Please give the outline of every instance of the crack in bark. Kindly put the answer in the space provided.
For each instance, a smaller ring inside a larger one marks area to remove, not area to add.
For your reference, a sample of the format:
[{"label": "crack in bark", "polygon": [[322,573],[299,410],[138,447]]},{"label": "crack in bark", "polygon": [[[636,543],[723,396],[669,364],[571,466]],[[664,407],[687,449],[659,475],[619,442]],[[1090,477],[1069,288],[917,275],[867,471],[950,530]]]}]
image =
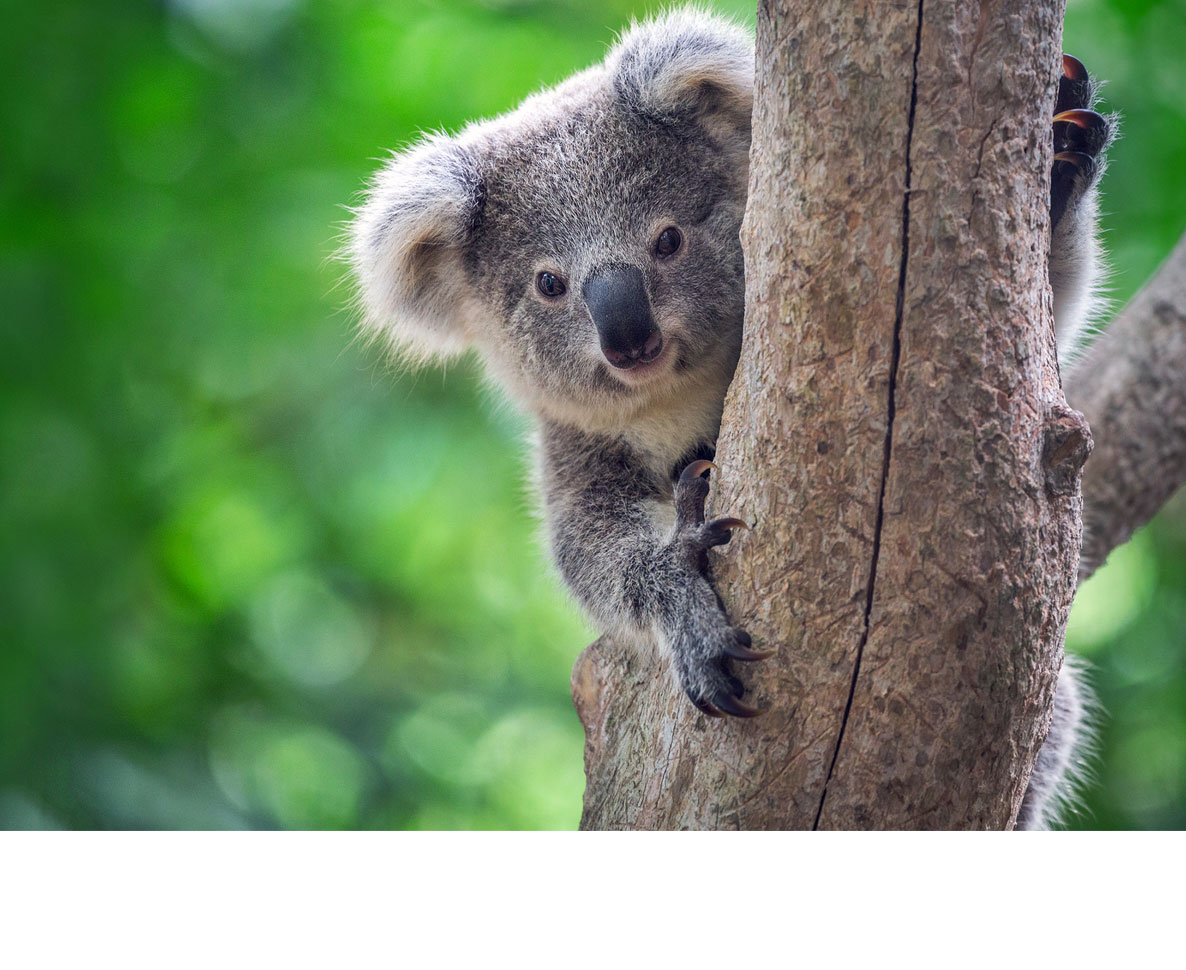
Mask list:
[{"label": "crack in bark", "polygon": [[863,620],[863,628],[858,644],[847,700],[812,828],[818,831],[830,781],[833,776],[854,699],[864,649],[870,636],[871,616],[880,550],[884,513],[884,503],[892,453],[893,429],[896,411],[895,395],[900,356],[907,269],[909,253],[910,198],[912,187],[911,150],[917,104],[918,64],[921,45],[924,0],[919,0],[912,68],[911,93],[906,136],[905,163],[905,185],[903,201],[901,257],[895,311],[892,352],[888,384],[887,423],[869,574]]},{"label": "crack in bark", "polygon": [[[987,130],[981,139],[978,149],[976,167],[972,177],[973,181],[979,178],[983,159],[984,148],[995,127],[997,119],[995,118],[991,121]],[[907,164],[909,172],[909,160]]]}]

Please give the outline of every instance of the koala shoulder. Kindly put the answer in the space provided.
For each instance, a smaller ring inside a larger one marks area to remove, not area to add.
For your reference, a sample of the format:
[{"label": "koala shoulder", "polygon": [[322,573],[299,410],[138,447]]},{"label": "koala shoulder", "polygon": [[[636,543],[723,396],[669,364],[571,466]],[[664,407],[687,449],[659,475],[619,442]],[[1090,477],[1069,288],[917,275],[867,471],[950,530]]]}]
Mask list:
[{"label": "koala shoulder", "polygon": [[[493,119],[472,123],[455,136],[432,134],[396,154],[374,175],[349,229],[346,256],[352,268],[363,327],[414,364],[463,351],[488,324],[491,310],[466,283],[479,254],[472,252],[485,220],[490,181],[523,182],[519,199],[539,199],[532,186],[554,170],[589,166],[586,142],[606,130],[605,156],[624,150],[632,126],[698,124],[736,166],[744,168],[748,155],[753,76],[753,41],[742,27],[695,9],[683,9],[630,27],[602,61],[556,86],[529,96],[518,108]],[[573,139],[573,124],[587,128]],[[618,123],[603,125],[611,113]]]}]

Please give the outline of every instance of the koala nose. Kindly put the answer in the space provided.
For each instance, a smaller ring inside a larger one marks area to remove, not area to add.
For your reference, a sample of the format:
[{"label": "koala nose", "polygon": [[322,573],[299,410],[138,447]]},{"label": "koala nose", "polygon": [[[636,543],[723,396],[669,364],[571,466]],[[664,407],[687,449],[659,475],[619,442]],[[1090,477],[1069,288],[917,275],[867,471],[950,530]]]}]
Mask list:
[{"label": "koala nose", "polygon": [[585,282],[581,292],[591,317],[598,331],[600,347],[607,361],[616,368],[625,369],[654,359],[662,352],[663,338],[652,316],[641,271],[635,267],[621,264],[612,264],[595,271]]}]

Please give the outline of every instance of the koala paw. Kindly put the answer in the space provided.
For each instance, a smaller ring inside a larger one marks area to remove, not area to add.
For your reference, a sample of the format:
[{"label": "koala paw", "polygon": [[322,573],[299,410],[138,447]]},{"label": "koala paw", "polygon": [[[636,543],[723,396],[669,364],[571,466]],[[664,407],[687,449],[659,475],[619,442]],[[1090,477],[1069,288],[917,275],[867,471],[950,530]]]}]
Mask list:
[{"label": "koala paw", "polygon": [[748,524],[739,518],[723,517],[706,523],[704,509],[709,489],[706,473],[717,466],[710,461],[701,459],[691,463],[684,468],[676,484],[675,493],[676,519],[676,540],[679,549],[702,575],[706,572],[708,548],[729,543],[734,528],[749,529]]},{"label": "koala paw", "polygon": [[695,706],[710,716],[753,717],[763,712],[741,701],[745,686],[727,670],[727,658],[747,662],[758,661],[773,656],[773,651],[754,651],[749,634],[730,625],[722,605],[707,579],[707,550],[730,541],[733,529],[749,527],[744,521],[729,516],[705,522],[704,508],[709,488],[705,474],[716,466],[707,460],[697,460],[688,465],[680,475],[675,492],[677,520],[673,545],[676,555],[704,578],[692,592],[691,600],[676,619],[676,635],[672,644],[676,668],[685,691]]},{"label": "koala paw", "polygon": [[764,712],[740,700],[745,689],[740,680],[728,673],[726,657],[748,661],[765,660],[771,653],[751,649],[751,639],[748,634],[729,625],[722,610],[718,608],[698,614],[696,610],[684,618],[674,648],[676,670],[686,694],[698,709],[712,717],[754,717]]},{"label": "koala paw", "polygon": [[1099,174],[1098,160],[1111,138],[1113,131],[1113,122],[1090,108],[1094,100],[1095,85],[1082,63],[1071,55],[1063,54],[1063,75],[1060,79],[1053,120],[1054,156],[1051,181],[1051,221],[1053,226],[1091,188]]}]

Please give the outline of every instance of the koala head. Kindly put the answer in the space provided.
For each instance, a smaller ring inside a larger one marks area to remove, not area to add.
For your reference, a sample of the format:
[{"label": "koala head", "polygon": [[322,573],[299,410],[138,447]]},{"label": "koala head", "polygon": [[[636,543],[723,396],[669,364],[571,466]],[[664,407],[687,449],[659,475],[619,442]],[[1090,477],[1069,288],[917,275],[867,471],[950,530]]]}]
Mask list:
[{"label": "koala head", "polygon": [[744,294],[742,253],[738,236],[746,198],[753,76],[753,43],[742,29],[702,13],[681,10],[630,29],[601,63],[495,119],[471,125],[456,136],[433,135],[393,158],[376,176],[351,228],[350,257],[358,280],[365,325],[415,360],[445,355],[476,345],[493,375],[527,406],[543,414],[571,419],[608,409],[624,417],[650,401],[697,385],[708,371],[731,373],[740,344]]}]

